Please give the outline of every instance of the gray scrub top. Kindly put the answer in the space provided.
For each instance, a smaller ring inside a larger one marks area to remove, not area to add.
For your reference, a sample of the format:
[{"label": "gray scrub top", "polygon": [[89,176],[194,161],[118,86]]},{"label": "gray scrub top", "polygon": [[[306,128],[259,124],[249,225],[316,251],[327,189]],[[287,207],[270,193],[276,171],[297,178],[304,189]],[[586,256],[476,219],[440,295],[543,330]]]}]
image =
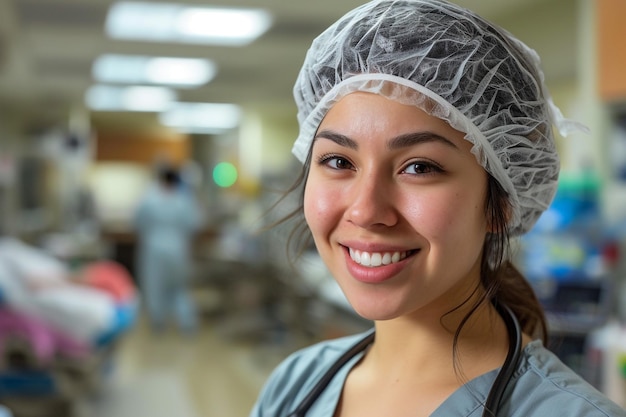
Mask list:
[{"label": "gray scrub top", "polygon": [[[557,356],[547,349],[538,340],[530,343],[524,348],[518,367],[505,391],[497,417],[626,417],[626,411],[608,399],[560,361]],[[361,334],[322,342],[293,353],[275,369],[263,388],[259,397],[251,412],[250,417],[286,417],[296,408],[330,366],[350,347],[367,334]],[[438,407],[430,417],[450,417],[455,416],[480,417],[484,411],[482,405],[486,399],[497,374],[495,369],[472,380],[456,391]],[[360,353],[342,367],[306,414],[307,417],[332,417],[337,406],[345,379],[352,368],[364,354]]]}]

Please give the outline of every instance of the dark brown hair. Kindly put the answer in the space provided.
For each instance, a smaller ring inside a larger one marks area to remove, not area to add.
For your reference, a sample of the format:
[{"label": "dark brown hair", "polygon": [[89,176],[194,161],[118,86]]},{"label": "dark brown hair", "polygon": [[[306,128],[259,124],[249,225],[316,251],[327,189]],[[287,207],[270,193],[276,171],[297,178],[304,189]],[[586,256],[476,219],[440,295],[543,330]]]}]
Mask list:
[{"label": "dark brown hair", "polygon": [[485,298],[493,303],[501,303],[509,307],[517,317],[524,332],[547,343],[547,326],[544,311],[532,287],[519,270],[515,267],[510,259],[510,237],[508,227],[508,215],[511,211],[510,203],[507,194],[495,179],[489,174],[487,190],[486,215],[493,231],[487,235],[484,245],[481,263],[481,283],[485,292]]}]

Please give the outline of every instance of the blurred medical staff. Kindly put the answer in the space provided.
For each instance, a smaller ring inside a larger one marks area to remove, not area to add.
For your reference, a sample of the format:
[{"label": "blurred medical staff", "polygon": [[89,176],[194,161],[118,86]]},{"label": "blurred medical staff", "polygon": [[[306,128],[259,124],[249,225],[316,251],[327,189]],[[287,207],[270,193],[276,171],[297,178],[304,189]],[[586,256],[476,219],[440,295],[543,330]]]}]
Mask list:
[{"label": "blurred medical staff", "polygon": [[203,222],[199,207],[192,193],[182,187],[180,173],[176,168],[170,165],[159,165],[157,173],[157,182],[144,195],[135,214],[134,222],[139,238],[137,264],[139,281],[150,321],[154,330],[161,330],[170,316],[174,315],[180,328],[186,332],[194,332],[197,326],[197,317],[196,310],[188,289],[191,270],[191,245],[194,234],[199,230]]}]

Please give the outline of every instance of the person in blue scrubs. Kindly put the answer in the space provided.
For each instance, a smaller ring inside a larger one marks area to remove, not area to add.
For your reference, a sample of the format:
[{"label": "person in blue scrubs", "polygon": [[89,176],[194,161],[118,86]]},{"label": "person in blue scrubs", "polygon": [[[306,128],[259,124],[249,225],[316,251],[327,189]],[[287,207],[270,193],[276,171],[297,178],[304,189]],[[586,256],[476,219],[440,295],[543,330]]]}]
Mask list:
[{"label": "person in blue scrubs", "polygon": [[198,324],[196,310],[188,289],[190,283],[191,263],[191,245],[194,234],[199,231],[202,224],[202,216],[196,200],[191,192],[183,188],[178,170],[171,165],[163,164],[158,168],[156,184],[148,190],[141,200],[135,213],[134,222],[139,237],[137,263],[140,287],[145,303],[149,319],[154,330],[163,330],[169,317],[174,316],[179,327],[186,333],[194,333]]},{"label": "person in blue scrubs", "polygon": [[[357,314],[374,322],[374,336],[346,361],[337,361],[363,334],[325,341],[293,353],[271,374],[249,416],[254,417],[306,416],[311,417],[425,416],[574,417],[626,416],[626,411],[588,384],[543,346],[547,338],[546,318],[532,288],[512,263],[509,239],[529,231],[554,198],[560,169],[553,129],[559,129],[563,135],[585,127],[563,118],[547,92],[537,54],[509,33],[462,7],[440,0],[374,0],[347,13],[312,42],[294,88],[300,131],[292,151],[303,164],[302,184],[303,193],[299,210],[311,233],[318,252]],[[494,386],[503,388],[497,408],[487,399]],[[509,317],[516,317],[522,330],[512,339]],[[511,375],[495,383],[498,372],[512,362]],[[518,360],[506,360],[514,346],[521,348]],[[323,390],[315,391],[324,375],[330,375]],[[319,394],[311,401],[303,401],[312,392]]]}]

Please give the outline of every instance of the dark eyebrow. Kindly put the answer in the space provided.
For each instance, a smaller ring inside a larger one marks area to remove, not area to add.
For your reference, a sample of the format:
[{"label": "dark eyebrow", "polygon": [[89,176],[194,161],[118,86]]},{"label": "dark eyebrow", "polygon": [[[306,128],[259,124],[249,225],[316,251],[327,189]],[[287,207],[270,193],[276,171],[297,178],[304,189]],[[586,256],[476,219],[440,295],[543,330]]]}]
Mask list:
[{"label": "dark eyebrow", "polygon": [[[442,136],[432,132],[427,131],[425,132],[414,132],[400,135],[391,139],[388,143],[387,147],[391,150],[396,150],[416,145],[417,144],[431,142],[438,142],[458,150],[458,147],[450,140]],[[344,135],[328,130],[324,130],[315,135],[315,139],[324,138],[331,140],[341,146],[356,150],[358,149],[358,143],[352,139]]]},{"label": "dark eyebrow", "polygon": [[314,139],[316,140],[320,138],[325,138],[330,140],[336,143],[341,146],[351,148],[349,149],[357,150],[358,146],[357,142],[350,138],[344,135],[334,132],[327,130],[323,130],[316,134]]},{"label": "dark eyebrow", "polygon": [[393,138],[389,141],[387,147],[391,150],[395,150],[415,145],[420,143],[433,142],[438,142],[455,149],[459,148],[450,140],[442,136],[435,133],[426,131],[427,132],[417,132],[404,134]]}]

